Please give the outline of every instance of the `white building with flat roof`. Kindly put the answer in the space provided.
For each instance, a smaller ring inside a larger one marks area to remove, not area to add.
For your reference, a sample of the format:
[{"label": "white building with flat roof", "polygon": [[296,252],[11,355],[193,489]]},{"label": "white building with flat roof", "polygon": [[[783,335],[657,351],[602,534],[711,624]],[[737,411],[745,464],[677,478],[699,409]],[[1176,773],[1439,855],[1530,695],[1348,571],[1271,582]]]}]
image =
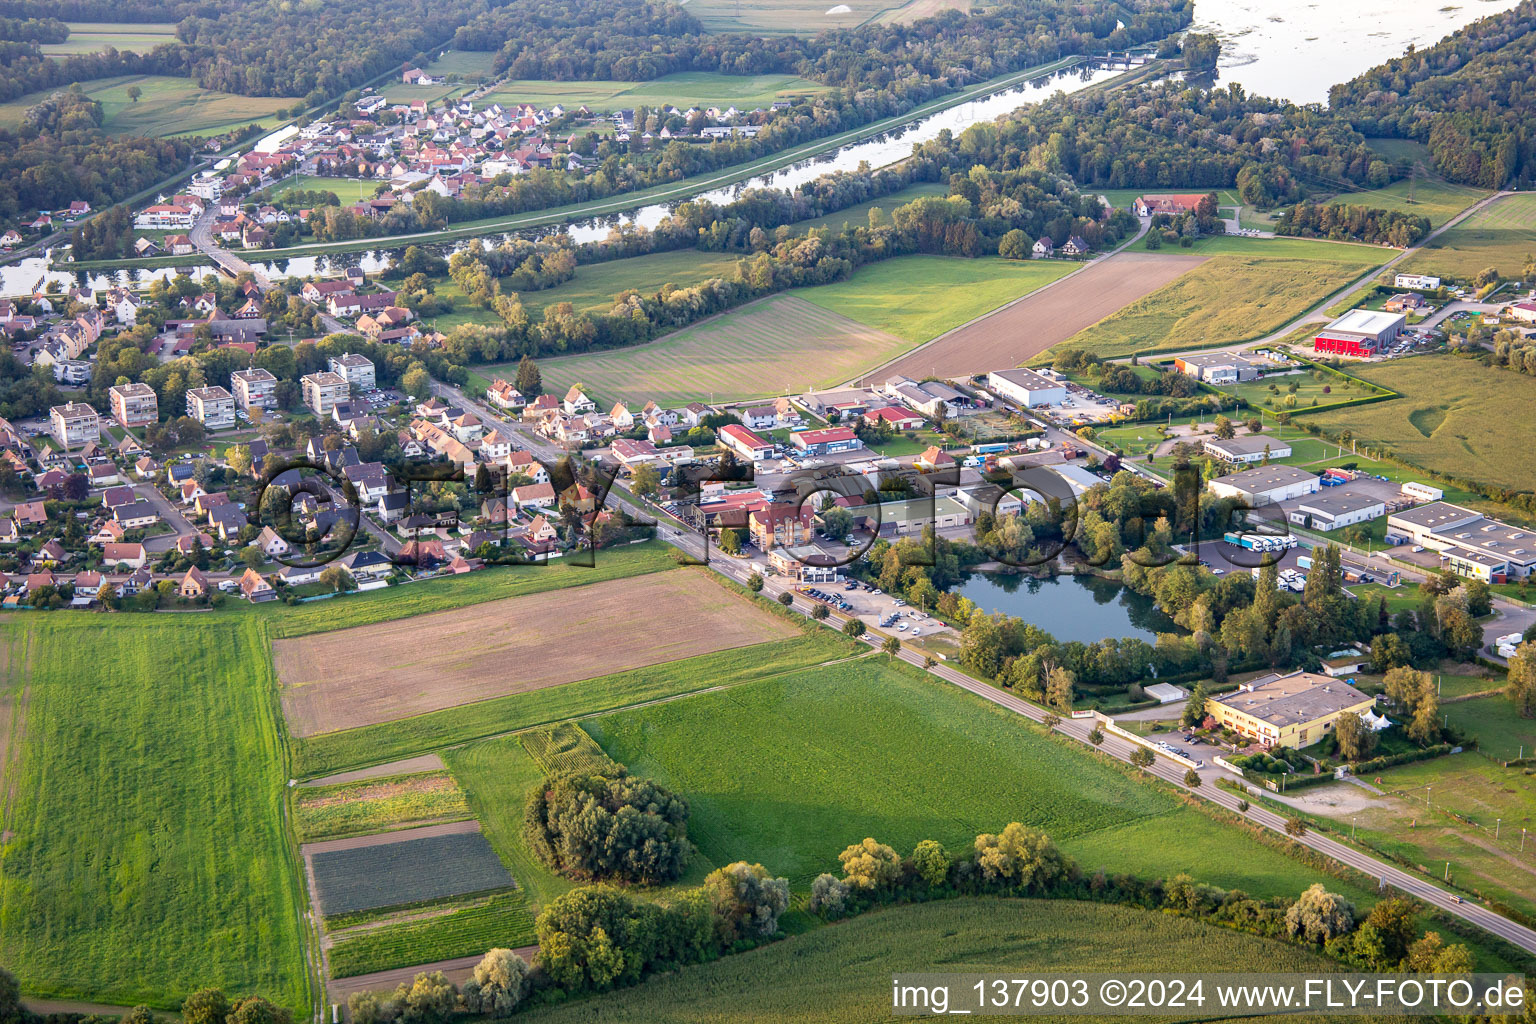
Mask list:
[{"label": "white building with flat roof", "polygon": [[1426,275],[1399,273],[1394,276],[1394,287],[1421,290],[1434,290],[1440,287],[1442,281],[1439,277]]},{"label": "white building with flat roof", "polygon": [[1211,480],[1208,487],[1216,496],[1242,499],[1251,508],[1289,500],[1318,492],[1320,488],[1318,476],[1293,467],[1271,466],[1250,469]]},{"label": "white building with flat roof", "polygon": [[229,429],[235,426],[235,400],[228,390],[220,386],[215,385],[201,388],[189,389],[186,393],[187,415],[200,422],[209,430]]},{"label": "white building with flat roof", "polygon": [[231,380],[235,399],[239,406],[248,412],[253,408],[268,409],[276,408],[275,392],[277,379],[270,371],[259,367],[232,371]]},{"label": "white building with flat roof", "polygon": [[1291,523],[1322,532],[1328,532],[1355,524],[1369,521],[1384,515],[1386,511],[1384,500],[1360,494],[1320,494],[1301,499],[1287,514]]},{"label": "white building with flat roof", "polygon": [[987,386],[994,394],[1028,408],[1063,404],[1067,396],[1067,388],[1064,382],[1052,379],[1030,369],[1019,368],[993,371],[988,374]]},{"label": "white building with flat roof", "polygon": [[1202,442],[1205,451],[1220,460],[1239,465],[1263,462],[1267,454],[1271,461],[1288,457],[1293,453],[1290,445],[1271,436],[1261,434],[1236,437],[1230,439],[1206,438]]},{"label": "white building with flat roof", "polygon": [[1456,574],[1489,582],[1526,578],[1536,571],[1536,531],[1502,523],[1473,510],[1441,501],[1393,512],[1387,522],[1389,531],[1445,556],[1446,568]]}]

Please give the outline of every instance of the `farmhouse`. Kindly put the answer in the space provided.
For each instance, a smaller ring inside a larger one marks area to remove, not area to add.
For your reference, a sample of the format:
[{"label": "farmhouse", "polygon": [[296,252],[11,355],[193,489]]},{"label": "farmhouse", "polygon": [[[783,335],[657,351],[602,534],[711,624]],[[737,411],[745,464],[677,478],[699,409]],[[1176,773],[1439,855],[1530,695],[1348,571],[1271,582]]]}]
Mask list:
[{"label": "farmhouse", "polygon": [[1183,213],[1196,211],[1205,194],[1149,194],[1141,196],[1133,201],[1132,210],[1139,217],[1150,217],[1158,213],[1176,216]]},{"label": "farmhouse", "polygon": [[157,395],[153,388],[143,383],[130,383],[109,387],[109,394],[112,416],[124,427],[137,427],[155,423],[158,417]]},{"label": "farmhouse", "polygon": [[1291,522],[1304,527],[1324,532],[1328,532],[1358,523],[1369,521],[1386,514],[1385,504],[1381,499],[1359,494],[1320,494],[1302,500],[1289,510],[1288,517]]},{"label": "farmhouse", "polygon": [[1272,460],[1289,457],[1293,452],[1290,445],[1265,435],[1250,435],[1228,439],[1209,438],[1202,441],[1204,450],[1219,460],[1238,465],[1263,462],[1266,457]]},{"label": "farmhouse", "polygon": [[1215,697],[1207,702],[1207,714],[1219,724],[1257,740],[1266,746],[1303,747],[1322,739],[1343,713],[1366,714],[1374,705],[1374,699],[1349,685],[1323,674],[1297,671],[1286,675],[1272,675],[1241,684],[1237,691]]},{"label": "farmhouse", "polygon": [[721,427],[718,435],[721,443],[743,457],[755,462],[760,461],[772,455],[774,444],[764,439],[745,427],[738,424],[728,424]]},{"label": "farmhouse", "polygon": [[1362,357],[1373,356],[1391,346],[1406,323],[1405,315],[1356,308],[1336,319],[1314,337],[1314,347],[1317,352]]},{"label": "farmhouse", "polygon": [[1504,316],[1527,323],[1536,323],[1536,301],[1522,301],[1511,304],[1504,309]]},{"label": "farmhouse", "polygon": [[1259,375],[1259,364],[1238,354],[1217,352],[1213,353],[1196,353],[1178,357],[1174,360],[1176,369],[1203,382],[1213,384],[1227,384],[1256,379]]},{"label": "farmhouse", "polygon": [[823,455],[863,448],[863,443],[849,427],[831,427],[794,432],[790,437],[794,447],[809,455]]},{"label": "farmhouse", "polygon": [[1395,535],[1446,555],[1447,567],[1456,574],[1489,582],[1528,578],[1536,568],[1536,531],[1514,527],[1489,518],[1475,511],[1448,503],[1438,501],[1392,513],[1388,518],[1389,541]]},{"label": "farmhouse", "polygon": [[1035,371],[1021,368],[992,371],[987,378],[988,388],[1001,397],[1027,408],[1062,404],[1068,395],[1065,383],[1047,377]]},{"label": "farmhouse", "polygon": [[1255,468],[1213,479],[1209,485],[1211,492],[1219,497],[1233,497],[1242,499],[1252,508],[1300,497],[1320,490],[1319,477],[1296,468],[1284,466],[1268,466]]}]

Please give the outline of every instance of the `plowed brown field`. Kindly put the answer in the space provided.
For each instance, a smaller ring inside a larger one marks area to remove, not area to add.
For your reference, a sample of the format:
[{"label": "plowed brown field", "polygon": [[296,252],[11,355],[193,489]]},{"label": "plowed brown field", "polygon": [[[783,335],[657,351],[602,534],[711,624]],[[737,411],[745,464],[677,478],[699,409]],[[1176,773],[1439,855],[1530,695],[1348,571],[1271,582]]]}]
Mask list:
[{"label": "plowed brown field", "polygon": [[291,732],[300,737],[384,722],[506,694],[523,692],[794,635],[795,627],[721,587],[703,572],[673,571],[616,580],[274,642],[274,659],[282,687],[282,704]]},{"label": "plowed brown field", "polygon": [[868,376],[866,383],[883,382],[898,374],[920,379],[926,376],[954,377],[1017,366],[1196,267],[1207,257],[1187,254],[1123,252],[1089,266],[1022,299],[950,331]]}]

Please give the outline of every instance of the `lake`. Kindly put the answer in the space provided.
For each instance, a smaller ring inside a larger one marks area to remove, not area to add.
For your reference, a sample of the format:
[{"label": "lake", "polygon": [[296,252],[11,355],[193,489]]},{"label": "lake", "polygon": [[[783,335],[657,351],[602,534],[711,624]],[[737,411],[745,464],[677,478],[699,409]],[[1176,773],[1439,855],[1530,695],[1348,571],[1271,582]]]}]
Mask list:
[{"label": "lake", "polygon": [[1151,598],[1136,593],[1117,583],[1092,576],[1059,575],[1042,579],[1029,576],[974,572],[954,590],[986,611],[1003,613],[1035,624],[1063,642],[1074,641],[1089,643],[1102,639],[1136,637],[1154,644],[1158,632],[1182,632],[1178,626],[1157,608]]},{"label": "lake", "polygon": [[1274,0],[1221,0],[1196,5],[1194,31],[1216,34],[1222,44],[1217,83],[1239,82],[1248,94],[1276,97],[1299,103],[1327,103],[1329,86],[1349,79],[1406,51],[1410,43],[1420,48],[1437,42],[1461,26],[1516,6],[1517,0],[1349,0],[1297,3]]}]

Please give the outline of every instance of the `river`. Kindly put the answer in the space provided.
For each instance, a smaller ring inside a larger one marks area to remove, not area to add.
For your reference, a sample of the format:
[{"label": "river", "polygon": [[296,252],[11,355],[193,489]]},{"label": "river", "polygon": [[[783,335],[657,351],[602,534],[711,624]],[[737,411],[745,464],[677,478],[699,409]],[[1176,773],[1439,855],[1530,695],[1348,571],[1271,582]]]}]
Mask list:
[{"label": "river", "polygon": [[1134,592],[1120,584],[1093,576],[1058,575],[1044,578],[976,572],[954,590],[987,612],[998,612],[1031,622],[1055,636],[1058,641],[1090,643],[1101,639],[1136,637],[1155,644],[1158,632],[1183,632],[1170,618],[1157,609],[1152,599]]},{"label": "river", "polygon": [[1474,20],[1514,7],[1519,0],[1336,0],[1299,3],[1276,0],[1199,0],[1196,5],[1194,30],[1216,34],[1222,44],[1217,83],[1237,82],[1250,94],[1283,98],[1299,103],[1326,103],[1329,88],[1407,51],[1408,46],[1425,47]]}]

